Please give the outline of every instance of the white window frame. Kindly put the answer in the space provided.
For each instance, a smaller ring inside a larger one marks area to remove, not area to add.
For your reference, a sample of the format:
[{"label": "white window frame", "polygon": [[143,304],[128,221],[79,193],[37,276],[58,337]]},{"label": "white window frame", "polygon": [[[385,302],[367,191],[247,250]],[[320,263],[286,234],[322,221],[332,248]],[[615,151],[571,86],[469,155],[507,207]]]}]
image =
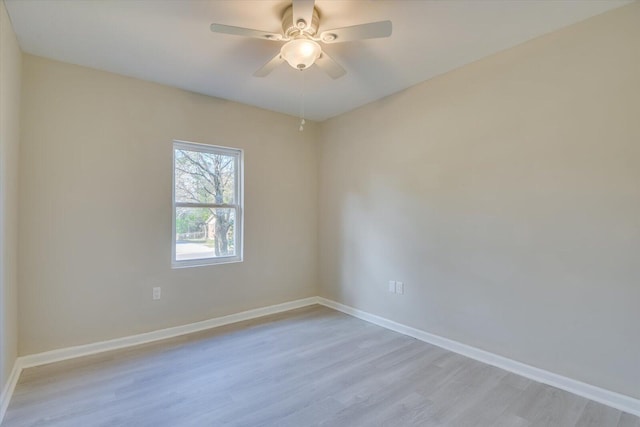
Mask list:
[{"label": "white window frame", "polygon": [[[172,174],[172,230],[171,263],[172,268],[203,266],[239,262],[243,262],[243,208],[244,204],[243,191],[243,169],[244,153],[242,149],[184,141],[174,140],[172,146],[173,169]],[[196,203],[176,202],[175,186],[176,182],[176,150],[196,151],[235,157],[235,204]],[[235,209],[234,240],[236,255],[187,260],[176,260],[176,210],[180,207],[223,208]]]}]

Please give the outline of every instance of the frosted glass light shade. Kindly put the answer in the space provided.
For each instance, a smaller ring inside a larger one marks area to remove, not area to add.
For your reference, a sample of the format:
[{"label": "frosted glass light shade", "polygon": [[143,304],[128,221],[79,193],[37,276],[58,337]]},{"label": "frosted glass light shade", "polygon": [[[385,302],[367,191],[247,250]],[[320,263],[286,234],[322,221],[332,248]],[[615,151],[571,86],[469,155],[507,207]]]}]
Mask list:
[{"label": "frosted glass light shade", "polygon": [[311,66],[320,55],[321,51],[319,44],[312,40],[303,38],[299,38],[290,41],[281,47],[281,56],[294,68],[301,70],[303,70]]}]

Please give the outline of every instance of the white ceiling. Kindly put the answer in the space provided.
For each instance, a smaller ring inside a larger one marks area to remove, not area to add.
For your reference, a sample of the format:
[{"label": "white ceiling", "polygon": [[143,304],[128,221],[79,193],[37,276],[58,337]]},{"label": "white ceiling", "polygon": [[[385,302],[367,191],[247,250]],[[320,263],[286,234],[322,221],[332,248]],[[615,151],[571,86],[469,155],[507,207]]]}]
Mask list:
[{"label": "white ceiling", "polygon": [[286,0],[5,0],[6,5],[21,47],[25,52],[67,62],[109,71],[294,115],[300,112],[301,89],[304,84],[305,113],[308,118],[322,120],[342,113],[517,44],[628,3],[620,0],[438,0],[317,0],[316,5],[320,13],[320,30],[390,19],[394,24],[391,38],[328,45],[323,48],[348,71],[346,76],[334,81],[315,66],[301,73],[284,64],[266,78],[252,77],[253,72],[275,55],[283,43],[211,33],[208,26],[213,22],[280,33],[281,13],[291,2]]}]

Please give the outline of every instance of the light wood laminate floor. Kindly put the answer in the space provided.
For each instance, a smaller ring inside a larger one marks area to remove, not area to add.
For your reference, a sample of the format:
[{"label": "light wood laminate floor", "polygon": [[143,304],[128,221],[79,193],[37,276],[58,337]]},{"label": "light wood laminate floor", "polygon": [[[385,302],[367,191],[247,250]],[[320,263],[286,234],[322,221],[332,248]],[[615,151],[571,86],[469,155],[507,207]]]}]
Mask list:
[{"label": "light wood laminate floor", "polygon": [[640,427],[639,418],[546,385],[541,384],[320,306],[305,308],[146,345],[28,369],[23,371],[2,427],[53,426],[93,427],[98,426],[172,427],[185,426],[368,426],[489,426],[494,427],[549,426]]}]

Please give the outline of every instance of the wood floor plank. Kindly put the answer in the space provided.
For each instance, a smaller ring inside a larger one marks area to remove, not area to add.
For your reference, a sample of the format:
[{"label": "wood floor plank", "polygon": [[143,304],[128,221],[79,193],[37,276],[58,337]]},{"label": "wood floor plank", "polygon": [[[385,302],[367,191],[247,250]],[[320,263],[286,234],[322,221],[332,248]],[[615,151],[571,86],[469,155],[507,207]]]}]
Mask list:
[{"label": "wood floor plank", "polygon": [[505,411],[507,407],[519,398],[524,390],[514,385],[513,377],[516,375],[510,373],[504,376],[497,384],[478,399],[475,404],[465,409],[458,411],[449,424],[453,426],[493,425]]},{"label": "wood floor plank", "polygon": [[627,413],[623,413],[621,416],[620,421],[619,419],[618,427],[640,427],[640,417],[637,417]]},{"label": "wood floor plank", "polygon": [[588,400],[481,363],[320,306],[314,306],[135,347],[27,369],[22,373],[2,427],[115,427],[124,426],[147,427],[255,426],[302,427],[310,426],[353,427],[389,426],[506,427],[560,426],[640,427],[640,420],[636,417]]},{"label": "wood floor plank", "polygon": [[617,426],[621,417],[622,413],[616,409],[605,406],[589,400],[576,424],[576,427],[586,427],[609,426]]},{"label": "wood floor plank", "polygon": [[586,399],[580,397],[546,385],[534,383],[542,390],[539,396],[541,403],[538,407],[536,413],[528,415],[527,419],[530,421],[532,426],[540,427],[549,426],[570,426],[574,425],[584,410],[588,402]]}]

